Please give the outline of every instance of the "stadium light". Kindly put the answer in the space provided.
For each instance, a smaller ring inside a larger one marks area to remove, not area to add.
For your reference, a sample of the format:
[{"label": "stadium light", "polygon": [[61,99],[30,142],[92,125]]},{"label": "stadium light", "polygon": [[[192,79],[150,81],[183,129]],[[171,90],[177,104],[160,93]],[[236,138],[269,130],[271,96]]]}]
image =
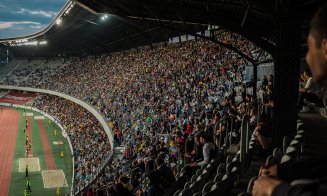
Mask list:
[{"label": "stadium light", "polygon": [[101,16],[101,20],[103,21],[107,19],[109,17],[107,16],[109,15],[105,14]]},{"label": "stadium light", "polygon": [[56,22],[57,25],[60,25],[62,23],[62,19],[57,19]]},{"label": "stadium light", "polygon": [[39,44],[40,45],[46,45],[47,43],[47,41],[45,39],[44,41],[40,41]]}]

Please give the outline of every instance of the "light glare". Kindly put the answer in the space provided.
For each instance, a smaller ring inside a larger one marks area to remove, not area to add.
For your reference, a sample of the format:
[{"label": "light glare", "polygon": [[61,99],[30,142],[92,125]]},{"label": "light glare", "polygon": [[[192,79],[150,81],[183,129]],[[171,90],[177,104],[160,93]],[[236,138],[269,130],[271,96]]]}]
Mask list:
[{"label": "light glare", "polygon": [[61,19],[57,19],[56,22],[57,25],[60,25],[62,21]]}]

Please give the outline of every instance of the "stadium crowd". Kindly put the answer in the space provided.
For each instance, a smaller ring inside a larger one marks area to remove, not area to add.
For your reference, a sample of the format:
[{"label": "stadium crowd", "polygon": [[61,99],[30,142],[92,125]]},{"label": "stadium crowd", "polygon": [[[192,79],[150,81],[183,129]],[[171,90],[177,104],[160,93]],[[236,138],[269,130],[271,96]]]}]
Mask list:
[{"label": "stadium crowd", "polygon": [[[114,134],[114,143],[118,146],[124,146],[125,150],[122,160],[117,160],[108,165],[93,185],[86,190],[86,195],[101,195],[122,196],[135,194],[149,196],[166,194],[174,184],[176,171],[180,171],[179,165],[183,165],[188,176],[195,172],[195,169],[207,164],[212,157],[212,153],[217,154],[222,143],[226,143],[226,136],[237,140],[244,113],[249,113],[249,123],[254,137],[261,146],[264,153],[271,151],[272,121],[274,115],[273,76],[263,77],[259,91],[263,94],[260,108],[253,104],[252,96],[246,93],[246,88],[242,84],[243,72],[240,68],[249,63],[231,51],[203,40],[194,40],[147,50],[133,51],[107,56],[94,57],[88,56],[79,61],[73,60],[69,66],[57,70],[52,74],[43,74],[43,70],[34,71],[27,69],[12,72],[19,77],[28,79],[18,84],[57,91],[79,98],[97,108],[106,118]],[[40,96],[31,105],[57,117],[65,126],[74,148],[76,177],[74,182],[82,185],[106,158],[110,150],[108,139],[96,119],[78,106],[68,101],[50,96]],[[260,170],[258,178],[253,181],[253,187],[249,186],[252,195],[327,195],[327,183],[325,157],[315,161],[302,159],[286,164],[263,165]],[[325,4],[313,18],[308,39],[308,53],[306,58],[311,71],[306,70],[302,77],[305,86],[299,90],[299,106],[302,112],[309,111],[304,100],[315,102],[319,105],[323,105],[321,98],[317,96],[313,83],[318,83],[326,89],[327,71],[327,31],[326,27],[327,17],[327,7]],[[247,40],[233,33],[222,32],[215,35],[218,39],[239,49],[242,53],[252,57],[257,56],[257,48]],[[309,179],[314,179],[314,183],[311,187],[293,186],[291,181],[304,178],[307,185]],[[227,124],[221,120],[228,115],[232,116],[236,127],[227,135]],[[40,74],[41,77],[33,77],[34,73]],[[326,100],[326,91],[321,96]]]},{"label": "stadium crowd", "polygon": [[[232,51],[204,40],[193,40],[178,44],[174,44],[149,50],[135,51],[112,56],[88,57],[80,61],[74,61],[50,76],[37,81],[32,79],[25,81],[24,85],[58,91],[81,99],[95,107],[105,115],[114,134],[114,143],[125,147],[124,160],[119,160],[107,166],[104,173],[97,181],[97,188],[115,182],[109,189],[110,195],[126,195],[134,193],[142,186],[146,195],[156,195],[171,185],[180,164],[189,164],[193,167],[208,163],[210,157],[205,155],[204,147],[209,142],[212,150],[217,151],[217,147],[221,146],[226,136],[226,126],[216,126],[224,116],[231,115],[236,116],[236,126],[232,134],[234,138],[238,137],[242,117],[252,100],[251,95],[246,95],[246,87],[242,84],[243,70],[239,68],[244,66],[248,63]],[[76,174],[75,181],[81,184],[103,160],[104,156],[109,154],[109,147],[108,140],[100,126],[94,118],[84,110],[70,102],[53,97],[44,96],[34,101],[32,105],[57,117],[67,128],[67,132],[71,138],[77,160],[75,166]],[[257,137],[265,150],[269,146],[270,126],[272,102],[271,97],[266,100],[265,110],[266,114],[258,127],[256,122],[259,117],[256,107],[251,108],[251,121]],[[231,44],[249,54],[256,48],[249,42],[243,41],[241,37],[233,34],[221,36],[223,42]],[[145,190],[143,181],[147,176],[150,180],[149,190]],[[263,91],[270,93],[272,88],[267,84],[262,87]],[[123,174],[128,171],[142,171],[132,175]],[[85,149],[92,149],[92,152],[85,153]],[[101,191],[101,189],[91,189],[88,191]],[[90,160],[98,160],[97,164]],[[92,145],[98,145],[97,149]]]}]

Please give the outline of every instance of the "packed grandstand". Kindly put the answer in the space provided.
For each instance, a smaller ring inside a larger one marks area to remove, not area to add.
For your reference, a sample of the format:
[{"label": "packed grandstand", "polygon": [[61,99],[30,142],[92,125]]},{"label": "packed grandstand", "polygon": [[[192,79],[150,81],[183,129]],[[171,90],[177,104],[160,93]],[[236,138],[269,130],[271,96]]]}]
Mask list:
[{"label": "packed grandstand", "polygon": [[[115,56],[87,57],[81,60],[56,61],[47,63],[43,61],[33,61],[29,63],[23,60],[16,60],[11,63],[17,65],[15,69],[7,74],[1,84],[47,89],[67,94],[82,100],[97,108],[106,118],[114,134],[115,144],[125,146],[125,151],[123,159],[107,166],[104,173],[95,183],[100,191],[114,180],[124,176],[129,171],[143,166],[147,174],[154,170],[154,165],[149,166],[161,152],[167,152],[167,158],[174,167],[175,175],[181,167],[182,158],[186,155],[191,155],[192,149],[185,150],[185,145],[193,141],[194,136],[200,132],[210,135],[216,146],[223,146],[224,126],[220,130],[217,126],[220,120],[229,115],[236,115],[237,126],[232,130],[235,144],[239,141],[239,131],[241,120],[252,100],[251,96],[245,93],[247,87],[243,84],[244,68],[249,63],[234,52],[204,40],[191,40],[178,44],[174,44],[149,50],[119,54]],[[74,147],[75,167],[75,187],[82,187],[91,181],[92,175],[96,174],[98,167],[105,162],[110,154],[110,146],[105,132],[94,117],[77,104],[54,96],[40,95],[27,104],[54,116],[64,125]],[[258,48],[253,44],[237,34],[226,31],[219,35],[221,42],[231,43],[250,55],[257,55]],[[262,85],[261,90],[266,94],[272,86],[272,80]],[[251,112],[251,121],[253,125],[258,117],[256,112]],[[139,189],[140,184],[132,184],[135,190]],[[117,172],[121,167],[124,172]],[[271,116],[267,108],[267,116]],[[265,100],[265,105],[270,100]]]},{"label": "packed grandstand", "polygon": [[[211,34],[215,41],[188,36],[183,40],[161,43],[151,47],[135,48],[119,52],[104,54],[46,58],[36,57],[34,59],[14,58],[0,69],[0,102],[33,107],[52,116],[62,125],[72,147],[74,164],[73,188],[66,194],[87,195],[143,195],[147,196],[168,195],[180,196],[189,195],[250,195],[258,174],[273,165],[294,163],[301,160],[305,150],[304,125],[302,120],[298,120],[294,136],[283,137],[282,146],[277,146],[273,143],[275,110],[274,83],[275,72],[271,54],[243,36],[225,29],[219,28],[204,31],[204,35]],[[313,101],[304,93],[321,93],[318,87],[313,90],[312,73],[301,64],[300,93],[298,104],[300,112],[309,112],[309,106],[324,115],[326,111],[323,105],[321,96]],[[256,59],[257,65],[248,59]],[[104,119],[105,126],[101,123]]]}]

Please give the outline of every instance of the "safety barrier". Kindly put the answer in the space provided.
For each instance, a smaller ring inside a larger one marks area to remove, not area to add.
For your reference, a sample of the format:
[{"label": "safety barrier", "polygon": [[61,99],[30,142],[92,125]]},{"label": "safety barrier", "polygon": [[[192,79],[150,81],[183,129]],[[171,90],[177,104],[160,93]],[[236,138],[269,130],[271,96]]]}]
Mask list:
[{"label": "safety barrier", "polygon": [[[214,125],[214,134],[215,134],[213,138],[217,138],[216,134],[217,130],[221,130],[221,134],[220,132],[218,139],[219,141],[218,145],[219,149],[222,149],[227,150],[230,146],[232,143],[232,139],[231,134],[232,132],[235,128],[235,120],[237,117],[233,115],[228,115],[226,116],[225,116]],[[223,125],[226,125],[225,130],[225,137],[223,143],[223,145],[221,145],[221,139],[223,132],[222,134],[222,129]]]},{"label": "safety barrier", "polygon": [[244,174],[247,162],[247,158],[245,157],[249,154],[249,150],[250,140],[252,135],[252,131],[250,129],[250,108],[252,107],[256,107],[257,109],[257,125],[259,124],[260,120],[260,116],[262,112],[263,108],[263,103],[262,105],[261,100],[255,100],[248,105],[246,109],[246,113],[243,117],[242,119],[241,130],[240,151],[240,160],[242,172],[242,174]]}]

